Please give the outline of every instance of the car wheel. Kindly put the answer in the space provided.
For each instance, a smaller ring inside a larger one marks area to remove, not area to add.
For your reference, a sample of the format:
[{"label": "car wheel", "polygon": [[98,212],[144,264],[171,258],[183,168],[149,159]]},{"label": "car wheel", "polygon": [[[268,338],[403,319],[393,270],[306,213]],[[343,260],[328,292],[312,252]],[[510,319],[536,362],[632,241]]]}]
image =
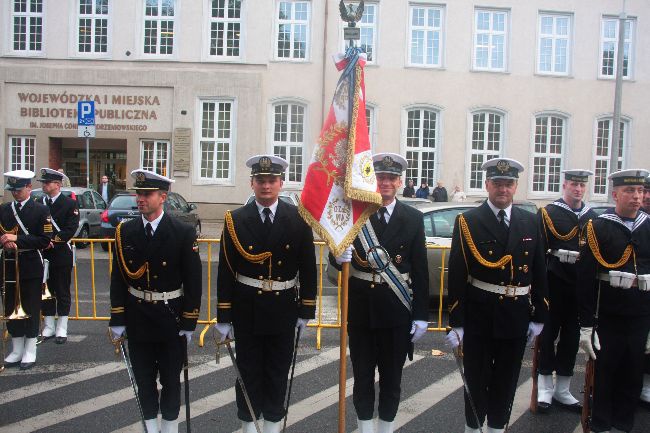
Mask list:
[{"label": "car wheel", "polygon": [[[89,229],[87,225],[84,225],[79,233],[78,238],[84,239],[88,239],[89,237]],[[77,247],[78,248],[83,249],[87,247],[88,246],[88,242],[77,242],[75,243]]]}]

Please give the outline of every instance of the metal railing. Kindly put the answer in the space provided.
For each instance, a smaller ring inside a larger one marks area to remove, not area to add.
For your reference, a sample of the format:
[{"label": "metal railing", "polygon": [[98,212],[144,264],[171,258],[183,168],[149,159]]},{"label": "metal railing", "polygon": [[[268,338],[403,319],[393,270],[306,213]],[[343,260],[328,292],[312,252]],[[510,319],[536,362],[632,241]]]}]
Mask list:
[{"label": "metal railing", "polygon": [[[86,243],[89,250],[90,270],[90,299],[92,314],[82,316],[80,304],[89,302],[80,297],[79,266],[78,256],[73,267],[74,314],[69,316],[71,320],[109,321],[110,317],[97,313],[98,292],[96,278],[96,249],[98,244],[103,243],[107,244],[108,266],[108,280],[105,293],[99,293],[101,297],[107,298],[109,305],[106,309],[106,314],[110,309],[110,298],[109,294],[110,278],[113,265],[113,257],[114,239],[76,239],[71,240],[75,244]],[[341,325],[341,275],[339,271],[336,292],[336,317],[333,321],[324,316],[323,291],[328,263],[325,252],[326,246],[323,241],[314,241],[317,251],[317,265],[318,269],[317,286],[317,306],[315,320],[311,321],[308,326],[316,329],[316,348],[321,349],[322,329],[339,329]],[[220,239],[198,239],[199,243],[206,244],[207,248],[206,255],[207,277],[205,294],[207,300],[197,324],[205,325],[199,335],[199,346],[203,346],[205,335],[212,325],[217,322],[216,312],[213,316],[212,300],[212,267],[215,262],[213,258],[213,246],[220,243]],[[438,306],[436,313],[437,321],[433,322],[434,326],[429,326],[427,331],[444,331],[446,327],[442,326],[443,314],[443,303],[445,287],[446,259],[448,247],[432,245],[427,245],[427,249],[441,250],[440,270],[439,274],[440,282],[437,296]]]}]

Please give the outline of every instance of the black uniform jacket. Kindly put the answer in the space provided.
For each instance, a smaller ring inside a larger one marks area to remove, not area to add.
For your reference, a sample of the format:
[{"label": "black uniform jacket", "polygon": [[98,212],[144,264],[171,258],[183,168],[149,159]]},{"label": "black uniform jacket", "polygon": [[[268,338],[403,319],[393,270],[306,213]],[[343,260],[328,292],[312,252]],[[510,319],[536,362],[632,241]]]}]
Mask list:
[{"label": "black uniform jacket", "polygon": [[[231,323],[239,331],[261,335],[281,333],[295,326],[297,318],[311,319],[315,317],[316,278],[317,274],[312,230],[299,215],[297,207],[279,200],[270,233],[266,232],[255,201],[232,211],[232,226],[226,222],[221,239],[217,285],[217,318],[219,323]],[[267,291],[240,283],[236,279],[237,274],[259,280],[270,280],[283,282],[299,276],[299,288],[276,291]]]},{"label": "black uniform jacket", "polygon": [[[383,234],[379,236],[377,228],[378,221],[374,213],[370,220],[378,236],[379,244],[387,250],[393,263],[400,273],[409,273],[411,283],[409,285],[413,293],[411,314],[405,307],[390,287],[386,284],[374,284],[352,276],[349,281],[349,299],[348,322],[351,326],[357,326],[373,328],[386,328],[409,324],[413,320],[428,321],[428,291],[429,285],[426,244],[422,214],[415,209],[397,200],[392,214]],[[370,273],[370,268],[360,263],[367,259],[361,240],[357,237],[353,244],[355,251],[351,266],[360,271]],[[334,257],[330,255],[330,263],[340,269],[336,263]]]},{"label": "black uniform jacket", "polygon": [[[449,291],[450,327],[464,327],[465,332],[497,338],[518,338],[526,335],[529,321],[544,323],[548,314],[548,293],[544,250],[536,215],[516,207],[512,208],[509,229],[507,239],[501,234],[498,219],[485,201],[481,206],[463,213],[476,251],[486,261],[482,264],[471,250],[468,240],[461,233],[459,225],[460,214],[455,223],[449,260]],[[470,285],[467,279],[471,276],[481,281],[497,285],[531,286],[529,296],[508,297],[486,291]],[[493,268],[488,267],[487,263],[495,263],[507,254],[512,255],[512,262]]]},{"label": "black uniform jacket", "polygon": [[[67,242],[74,236],[78,228],[79,222],[79,213],[77,201],[62,194],[60,194],[49,209],[54,222],[59,227],[60,231],[55,228],[53,223],[53,238],[52,240],[54,247],[43,251],[44,257],[50,261],[50,266],[72,266],[72,251]],[[47,200],[45,196],[43,200]]]},{"label": "black uniform jacket", "polygon": [[[147,242],[142,217],[120,224],[121,249],[120,242],[116,242],[110,288],[111,306],[110,326],[126,326],[129,338],[133,340],[148,341],[160,341],[167,340],[178,334],[178,330],[194,330],[199,314],[202,290],[202,272],[198,246],[194,228],[165,213],[162,218],[151,240]],[[157,292],[168,292],[183,288],[183,296],[168,301],[148,302],[136,298],[127,291],[129,286],[142,290]],[[147,263],[149,271],[136,278],[128,276],[142,268]]]},{"label": "black uniform jacket", "polygon": [[[644,212],[639,211],[632,231],[625,226],[622,219],[609,210],[592,220],[594,233],[593,243],[589,241],[583,246],[578,264],[578,313],[581,327],[594,327],[598,290],[600,286],[600,315],[619,316],[624,324],[625,317],[650,315],[650,291],[640,291],[638,287],[624,289],[611,287],[609,283],[598,279],[598,273],[607,273],[611,270],[622,271],[639,275],[650,274],[650,216]],[[599,254],[606,264],[613,265],[621,259],[625,250],[630,244],[634,252],[624,264],[610,269],[600,264],[596,258]],[[594,249],[600,252],[595,253]]]},{"label": "black uniform jacket", "polygon": [[[585,205],[578,216],[571,209],[561,198],[545,206],[546,213],[551,221],[551,224],[546,220],[541,209],[538,213],[538,217],[544,245],[544,250],[547,254],[547,270],[568,283],[574,283],[576,279],[576,264],[561,263],[558,257],[550,254],[549,250],[554,250],[563,249],[577,252],[580,248],[580,239],[584,240],[584,227],[589,220],[598,216],[591,208]],[[575,234],[568,239],[562,240],[555,235],[566,238],[575,229]]]},{"label": "black uniform jacket", "polygon": [[[18,215],[29,234],[24,233],[13,214],[11,202],[5,203],[0,206],[0,232],[5,233],[17,233],[17,239],[16,244],[19,250],[25,249],[30,251],[20,252],[19,258],[20,280],[43,279],[43,263],[40,250],[48,246],[52,235],[52,226],[49,211],[47,207],[30,199],[18,210]],[[12,279],[15,274],[13,266],[8,266],[7,277]]]}]

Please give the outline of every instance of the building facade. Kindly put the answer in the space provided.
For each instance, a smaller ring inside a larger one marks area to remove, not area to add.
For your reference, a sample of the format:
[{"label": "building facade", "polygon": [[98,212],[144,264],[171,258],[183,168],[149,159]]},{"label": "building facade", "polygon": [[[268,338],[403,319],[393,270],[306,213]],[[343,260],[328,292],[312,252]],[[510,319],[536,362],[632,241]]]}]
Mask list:
[{"label": "building facade", "polygon": [[[338,77],[331,56],[346,46],[336,0],[3,0],[0,10],[0,150],[5,170],[46,166],[64,169],[74,185],[86,185],[86,140],[77,137],[77,101],[94,100],[96,112],[96,137],[90,140],[90,182],[96,185],[104,173],[120,188],[130,186],[129,172],[139,165],[176,178],[174,189],[200,205],[203,218],[221,218],[224,210],[244,202],[251,192],[245,160],[253,154],[272,152],[289,160],[284,189],[299,191]],[[589,201],[606,201],[611,143],[620,2],[608,0],[515,0],[465,1],[380,0],[365,2],[360,45],[369,54],[366,70],[367,117],[374,150],[400,152],[410,161],[407,177],[418,183],[442,180],[449,189],[458,184],[472,197],[484,197],[481,163],[497,155],[521,160],[525,166],[517,197],[545,202],[560,195],[562,168],[589,168],[597,172],[589,192]],[[650,99],[650,57],[641,55],[650,42],[650,32],[644,29],[650,10],[647,0],[626,0],[626,12],[620,167],[650,167],[647,138],[650,134],[650,123],[643,115],[646,101]]]}]

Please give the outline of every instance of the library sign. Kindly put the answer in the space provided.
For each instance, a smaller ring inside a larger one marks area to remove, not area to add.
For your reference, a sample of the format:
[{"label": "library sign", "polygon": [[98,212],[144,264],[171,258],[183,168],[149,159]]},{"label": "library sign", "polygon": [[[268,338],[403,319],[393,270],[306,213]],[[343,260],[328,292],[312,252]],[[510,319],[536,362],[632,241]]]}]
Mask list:
[{"label": "library sign", "polygon": [[77,131],[77,102],[82,101],[94,101],[95,107],[96,129],[99,136],[103,132],[170,132],[172,124],[173,88],[132,87],[36,85],[32,84],[10,84],[6,85],[7,102],[8,128],[23,129],[41,129]]}]

